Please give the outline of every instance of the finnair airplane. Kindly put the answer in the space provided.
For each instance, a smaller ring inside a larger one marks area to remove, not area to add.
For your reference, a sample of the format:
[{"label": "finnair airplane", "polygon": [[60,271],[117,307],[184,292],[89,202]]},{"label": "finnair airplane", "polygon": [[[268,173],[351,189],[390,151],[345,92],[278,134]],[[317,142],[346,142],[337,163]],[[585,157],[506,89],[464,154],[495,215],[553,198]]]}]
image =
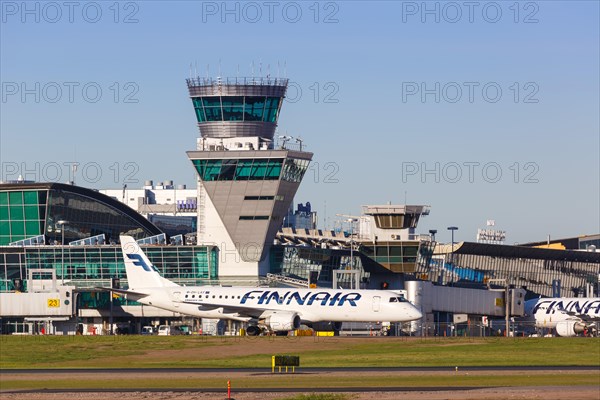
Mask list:
[{"label": "finnair airplane", "polygon": [[135,240],[129,236],[121,236],[120,240],[124,258],[129,290],[110,289],[140,303],[171,311],[202,318],[225,319],[247,322],[251,324],[246,331],[250,335],[259,335],[263,328],[276,332],[293,330],[299,328],[301,323],[331,322],[337,326],[342,322],[376,322],[380,321],[399,322],[413,321],[422,318],[421,312],[405,299],[393,291],[371,290],[315,289],[203,286],[180,286],[162,277],[156,268],[148,259]]},{"label": "finnair airplane", "polygon": [[600,321],[600,298],[541,298],[530,300],[525,302],[525,315],[530,318],[534,318],[536,328],[542,328],[555,329],[558,336],[575,336],[586,332],[590,335],[597,335]]}]

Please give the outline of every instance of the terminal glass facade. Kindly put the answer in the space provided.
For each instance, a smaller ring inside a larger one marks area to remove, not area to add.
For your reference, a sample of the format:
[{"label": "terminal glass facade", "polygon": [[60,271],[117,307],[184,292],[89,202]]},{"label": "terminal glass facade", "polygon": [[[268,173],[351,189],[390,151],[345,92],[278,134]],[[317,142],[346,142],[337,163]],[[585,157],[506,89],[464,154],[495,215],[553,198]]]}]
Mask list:
[{"label": "terminal glass facade", "polygon": [[68,243],[104,234],[106,241],[118,242],[119,235],[126,234],[138,239],[159,234],[160,230],[134,211],[115,200],[91,190],[70,185],[51,183],[43,184],[12,184],[0,185],[0,246],[31,238],[44,236],[46,244]]},{"label": "terminal glass facade", "polygon": [[247,96],[211,96],[209,97],[195,97],[192,99],[197,119],[199,123],[208,122],[235,121],[255,121],[276,123],[281,97]]},{"label": "terminal glass facade", "polygon": [[[14,290],[14,279],[20,279],[24,281],[28,278],[28,269],[54,269],[58,280],[69,281],[79,287],[108,286],[103,283],[113,278],[126,279],[125,268],[120,247],[114,246],[83,246],[79,247],[43,246],[33,247],[7,247],[0,254],[0,291]],[[162,276],[179,283],[190,284],[196,284],[218,278],[218,251],[217,247],[201,246],[142,246],[143,250],[151,261],[158,269]]]},{"label": "terminal glass facade", "polygon": [[157,232],[151,232],[122,212],[95,199],[58,189],[50,191],[48,203],[48,216],[46,230],[47,237],[53,237],[60,241],[62,237],[61,227],[56,223],[61,220],[69,221],[65,226],[65,242],[86,238],[104,233],[106,237],[116,241],[121,234],[133,236],[137,239],[153,235]]},{"label": "terminal glass facade", "polygon": [[[350,265],[359,270],[360,278],[368,279],[370,274],[364,270],[359,253],[354,253],[354,262],[350,263],[350,250],[325,249],[312,247],[303,247],[276,245],[270,249],[270,272],[294,278],[308,280],[311,271],[318,271],[318,282],[319,286],[330,287],[333,281],[333,271],[343,269]],[[341,284],[347,283],[343,277],[337,281]]]},{"label": "terminal glass facade", "polygon": [[6,245],[12,242],[39,235],[44,233],[44,227],[46,215],[46,207],[47,191],[29,190],[18,190],[7,192],[0,192],[0,245]]}]

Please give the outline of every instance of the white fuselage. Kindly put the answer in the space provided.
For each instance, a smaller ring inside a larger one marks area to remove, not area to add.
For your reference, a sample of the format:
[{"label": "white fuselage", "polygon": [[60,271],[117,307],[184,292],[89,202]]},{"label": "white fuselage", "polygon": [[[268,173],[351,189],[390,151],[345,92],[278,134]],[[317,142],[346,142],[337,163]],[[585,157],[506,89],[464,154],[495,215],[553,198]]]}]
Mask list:
[{"label": "white fuselage", "polygon": [[422,315],[418,309],[394,292],[375,290],[309,289],[248,287],[242,288],[206,286],[197,287],[161,287],[142,290],[149,295],[137,301],[172,311],[204,318],[227,318],[245,321],[250,319],[248,315],[258,318],[264,313],[275,311],[297,313],[302,321],[315,322],[329,321],[334,322],[378,322],[382,321],[402,322],[420,319]]},{"label": "white fuselage", "polygon": [[530,300],[525,303],[525,314],[534,318],[536,327],[541,328],[555,328],[557,323],[561,322],[577,320],[583,320],[589,318],[600,318],[600,298],[542,298],[540,299]]}]

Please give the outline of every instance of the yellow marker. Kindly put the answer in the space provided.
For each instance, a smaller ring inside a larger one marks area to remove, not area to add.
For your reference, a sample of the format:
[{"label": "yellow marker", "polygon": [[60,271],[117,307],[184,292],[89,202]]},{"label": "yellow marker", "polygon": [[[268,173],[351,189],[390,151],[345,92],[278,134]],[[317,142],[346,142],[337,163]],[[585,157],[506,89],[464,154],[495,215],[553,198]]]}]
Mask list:
[{"label": "yellow marker", "polygon": [[58,299],[47,299],[47,307],[50,308],[56,308],[60,306],[60,300]]}]

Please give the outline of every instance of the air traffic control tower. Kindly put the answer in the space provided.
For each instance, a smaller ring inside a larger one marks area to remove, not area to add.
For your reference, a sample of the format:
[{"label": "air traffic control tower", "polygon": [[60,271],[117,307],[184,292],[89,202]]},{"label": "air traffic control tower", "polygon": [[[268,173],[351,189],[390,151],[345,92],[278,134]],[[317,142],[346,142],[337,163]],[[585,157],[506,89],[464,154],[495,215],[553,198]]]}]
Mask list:
[{"label": "air traffic control tower", "polygon": [[312,158],[312,153],[302,151],[302,141],[292,145],[286,136],[280,145],[276,144],[275,131],[288,84],[288,79],[258,78],[191,78],[187,83],[200,130],[200,136],[197,141],[197,150],[187,152],[198,174],[198,218],[197,231],[198,243],[213,244],[219,248],[219,278],[247,276],[254,279],[269,272],[269,250]]}]

